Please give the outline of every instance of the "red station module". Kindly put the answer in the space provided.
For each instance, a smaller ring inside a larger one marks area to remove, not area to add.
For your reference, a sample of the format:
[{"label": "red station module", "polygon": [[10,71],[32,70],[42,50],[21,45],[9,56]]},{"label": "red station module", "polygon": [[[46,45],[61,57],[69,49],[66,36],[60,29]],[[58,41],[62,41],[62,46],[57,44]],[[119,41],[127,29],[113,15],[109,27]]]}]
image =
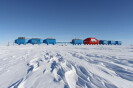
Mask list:
[{"label": "red station module", "polygon": [[84,44],[86,45],[87,43],[87,45],[89,44],[92,45],[90,44],[94,45],[98,45],[99,44],[99,40],[95,38],[88,38],[84,40]]}]

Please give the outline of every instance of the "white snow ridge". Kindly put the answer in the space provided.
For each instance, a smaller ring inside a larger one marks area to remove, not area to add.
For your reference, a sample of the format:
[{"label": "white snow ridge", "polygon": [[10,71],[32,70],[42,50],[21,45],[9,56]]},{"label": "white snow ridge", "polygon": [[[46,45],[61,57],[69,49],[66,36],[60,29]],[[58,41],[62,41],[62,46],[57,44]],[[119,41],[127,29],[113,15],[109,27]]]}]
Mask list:
[{"label": "white snow ridge", "polygon": [[56,46],[50,45],[49,46],[43,45],[22,45],[18,46],[6,46],[0,47],[0,88],[133,88],[133,46],[115,46],[97,45],[93,46],[87,45],[75,46],[71,45],[65,46],[54,45]]}]

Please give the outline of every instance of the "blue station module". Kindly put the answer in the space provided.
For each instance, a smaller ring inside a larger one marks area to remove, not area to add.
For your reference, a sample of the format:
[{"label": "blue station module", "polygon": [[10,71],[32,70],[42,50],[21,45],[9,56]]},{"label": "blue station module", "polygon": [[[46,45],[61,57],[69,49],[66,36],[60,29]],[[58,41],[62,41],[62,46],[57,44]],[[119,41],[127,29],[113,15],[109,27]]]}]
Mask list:
[{"label": "blue station module", "polygon": [[116,45],[122,45],[122,42],[120,41],[115,41]]},{"label": "blue station module", "polygon": [[15,40],[15,43],[19,45],[21,44],[26,45],[28,43],[28,39],[27,39],[24,37],[17,37],[19,38]]},{"label": "blue station module", "polygon": [[109,40],[108,43],[108,45],[116,45],[116,42],[111,40]]},{"label": "blue station module", "polygon": [[31,45],[38,44],[42,44],[43,42],[43,40],[39,38],[33,38],[29,40],[28,43],[33,44]]},{"label": "blue station module", "polygon": [[72,39],[72,44],[74,45],[78,44],[79,45],[83,44],[83,40],[81,39]]},{"label": "blue station module", "polygon": [[107,45],[108,43],[108,41],[106,40],[101,40],[100,39],[99,44],[103,45]]},{"label": "blue station module", "polygon": [[56,43],[56,39],[54,38],[48,38],[46,39],[42,42],[47,44],[47,45],[51,44],[55,45]]}]

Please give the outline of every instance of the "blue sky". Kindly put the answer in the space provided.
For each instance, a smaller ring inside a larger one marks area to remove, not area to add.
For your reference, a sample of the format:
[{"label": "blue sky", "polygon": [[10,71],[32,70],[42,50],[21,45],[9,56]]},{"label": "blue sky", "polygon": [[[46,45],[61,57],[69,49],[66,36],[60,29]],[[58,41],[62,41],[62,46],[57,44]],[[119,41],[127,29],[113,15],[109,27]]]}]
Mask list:
[{"label": "blue sky", "polygon": [[23,36],[31,38],[32,37],[38,37],[42,38],[53,37],[57,39],[57,41],[71,41],[71,39],[75,38],[79,38],[84,39],[88,37],[95,37],[98,39],[117,40],[121,40],[125,44],[133,44],[133,0],[0,0],[0,40],[1,38],[0,44],[7,44],[8,41],[12,42],[14,40],[18,37]]}]

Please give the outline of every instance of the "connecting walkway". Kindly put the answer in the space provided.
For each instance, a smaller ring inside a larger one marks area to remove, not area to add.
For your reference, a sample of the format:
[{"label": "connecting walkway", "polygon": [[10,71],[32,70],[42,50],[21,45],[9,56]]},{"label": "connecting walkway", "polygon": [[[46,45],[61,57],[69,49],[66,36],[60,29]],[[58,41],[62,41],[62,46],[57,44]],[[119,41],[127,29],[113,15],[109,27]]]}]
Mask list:
[{"label": "connecting walkway", "polygon": [[70,42],[56,42],[56,44],[73,44]]}]

